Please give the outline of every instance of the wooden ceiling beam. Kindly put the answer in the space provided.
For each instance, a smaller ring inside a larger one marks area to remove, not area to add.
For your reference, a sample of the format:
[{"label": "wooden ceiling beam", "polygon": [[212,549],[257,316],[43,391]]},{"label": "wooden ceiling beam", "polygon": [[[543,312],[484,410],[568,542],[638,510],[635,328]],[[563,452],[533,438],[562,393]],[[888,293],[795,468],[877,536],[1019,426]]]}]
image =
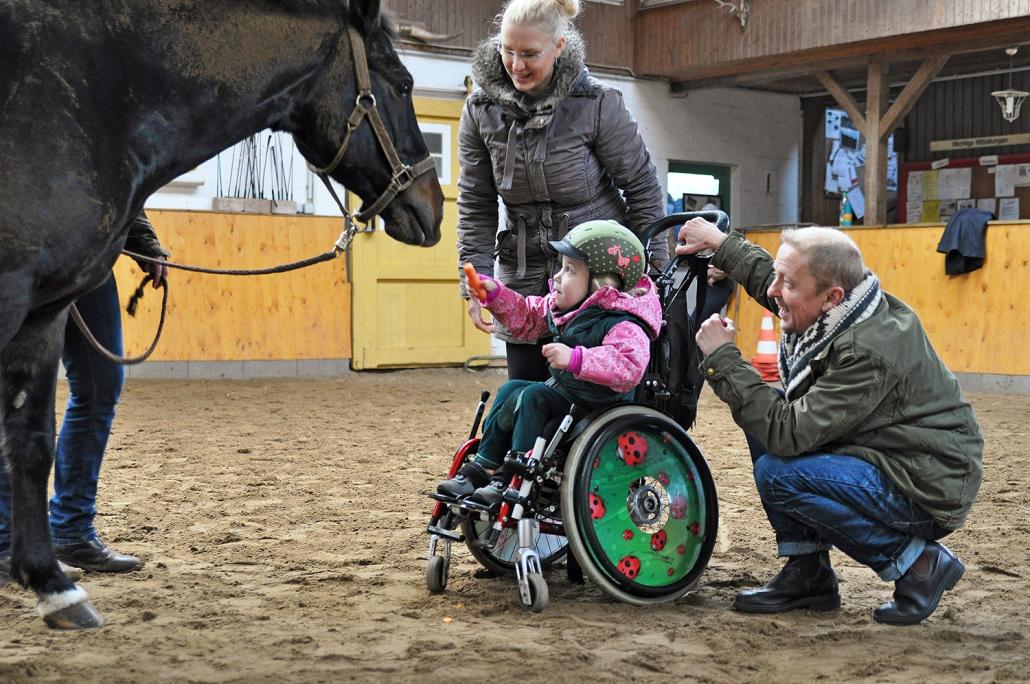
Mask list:
[{"label": "wooden ceiling beam", "polygon": [[766,73],[780,79],[818,71],[863,66],[873,57],[887,63],[924,60],[928,52],[953,54],[984,51],[1029,43],[1030,35],[1030,17],[918,33],[800,51],[756,56],[752,58],[676,69],[663,73],[647,71],[646,75],[662,77],[677,82],[731,85],[734,80],[759,84]]},{"label": "wooden ceiling beam", "polygon": [[831,93],[838,104],[848,114],[852,121],[859,130],[866,130],[866,117],[861,108],[850,94],[832,75],[825,71],[816,71],[815,75],[826,89]]},{"label": "wooden ceiling beam", "polygon": [[950,55],[939,55],[928,58],[919,68],[916,73],[895,100],[881,120],[878,129],[879,138],[884,138],[897,127],[897,126],[911,110],[922,94],[948,61]]}]

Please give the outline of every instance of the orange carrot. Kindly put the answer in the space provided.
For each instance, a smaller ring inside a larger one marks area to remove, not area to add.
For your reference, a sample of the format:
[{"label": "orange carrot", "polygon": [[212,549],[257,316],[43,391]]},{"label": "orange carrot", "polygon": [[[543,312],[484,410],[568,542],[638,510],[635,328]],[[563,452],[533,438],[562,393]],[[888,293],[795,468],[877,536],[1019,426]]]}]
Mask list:
[{"label": "orange carrot", "polygon": [[463,269],[466,276],[467,287],[479,300],[484,301],[487,299],[487,292],[474,267],[470,262],[463,263]]}]

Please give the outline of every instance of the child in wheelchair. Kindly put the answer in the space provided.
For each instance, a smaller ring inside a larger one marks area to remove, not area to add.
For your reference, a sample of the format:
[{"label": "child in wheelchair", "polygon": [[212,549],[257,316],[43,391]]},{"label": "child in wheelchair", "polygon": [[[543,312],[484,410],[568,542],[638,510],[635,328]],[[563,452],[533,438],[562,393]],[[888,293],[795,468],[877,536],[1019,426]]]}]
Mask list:
[{"label": "child in wheelchair", "polygon": [[554,341],[542,348],[551,368],[551,378],[545,382],[512,380],[501,386],[484,424],[483,435],[476,455],[462,466],[454,477],[439,483],[437,493],[490,508],[501,500],[512,476],[502,467],[507,453],[520,456],[530,450],[550,419],[566,415],[573,405],[587,412],[631,399],[648,366],[651,341],[661,330],[662,308],[654,283],[646,274],[646,255],[642,243],[631,231],[614,221],[591,221],[575,227],[563,240],[549,243],[562,257],[562,267],[553,279],[551,292],[543,297],[523,297],[491,278],[482,276],[484,294],[483,305],[517,337],[532,339],[552,335]]}]

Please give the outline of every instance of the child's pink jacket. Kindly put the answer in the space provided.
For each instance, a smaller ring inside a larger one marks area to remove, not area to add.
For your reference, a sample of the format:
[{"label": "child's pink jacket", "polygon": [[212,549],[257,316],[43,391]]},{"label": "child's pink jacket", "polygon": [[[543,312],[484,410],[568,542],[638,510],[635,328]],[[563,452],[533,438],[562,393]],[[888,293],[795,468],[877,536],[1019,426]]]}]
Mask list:
[{"label": "child's pink jacket", "polygon": [[576,309],[562,314],[556,311],[554,291],[543,297],[537,296],[523,297],[494,280],[497,286],[484,304],[509,330],[515,339],[536,339],[549,336],[547,313],[551,313],[556,326],[561,329],[580,312],[589,307],[598,306],[608,310],[626,312],[634,315],[650,328],[646,331],[639,324],[627,321],[616,324],[606,335],[601,346],[591,348],[575,347],[567,370],[578,379],[606,386],[618,392],[627,392],[639,384],[646,370],[649,359],[651,338],[659,333],[661,324],[661,305],[652,280],[645,274],[633,289],[645,289],[642,294],[634,296],[611,287],[604,287],[594,292]]}]

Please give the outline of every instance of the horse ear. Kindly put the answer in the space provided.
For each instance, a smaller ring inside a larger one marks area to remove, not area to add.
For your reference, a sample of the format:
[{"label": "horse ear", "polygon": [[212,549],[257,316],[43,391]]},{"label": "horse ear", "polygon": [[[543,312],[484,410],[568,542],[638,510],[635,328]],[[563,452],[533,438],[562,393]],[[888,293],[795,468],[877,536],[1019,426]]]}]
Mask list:
[{"label": "horse ear", "polygon": [[380,14],[381,0],[351,0],[350,5],[349,18],[351,25],[358,29],[362,34],[368,34],[376,25]]}]

